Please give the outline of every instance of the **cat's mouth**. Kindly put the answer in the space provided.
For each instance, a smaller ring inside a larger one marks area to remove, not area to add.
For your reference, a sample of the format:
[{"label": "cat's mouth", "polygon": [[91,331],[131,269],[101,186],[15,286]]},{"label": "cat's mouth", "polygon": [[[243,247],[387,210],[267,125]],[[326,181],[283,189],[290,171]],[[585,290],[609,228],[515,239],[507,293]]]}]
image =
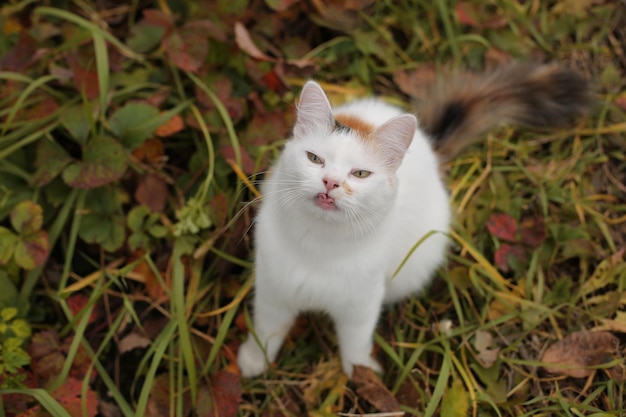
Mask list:
[{"label": "cat's mouth", "polygon": [[323,209],[328,210],[333,210],[337,209],[336,205],[335,204],[335,200],[327,194],[325,193],[319,193],[315,199],[317,206]]}]

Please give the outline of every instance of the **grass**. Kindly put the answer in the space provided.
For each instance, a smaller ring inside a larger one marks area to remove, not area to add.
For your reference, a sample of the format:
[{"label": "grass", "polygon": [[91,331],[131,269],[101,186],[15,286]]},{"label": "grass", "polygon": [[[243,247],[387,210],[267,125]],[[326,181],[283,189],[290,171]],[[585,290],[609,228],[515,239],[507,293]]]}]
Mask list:
[{"label": "grass", "polygon": [[[386,370],[381,379],[407,415],[428,416],[620,416],[626,412],[624,364],[626,267],[621,250],[626,246],[626,55],[625,10],[618,2],[419,1],[378,1],[355,9],[333,3],[299,2],[281,12],[271,11],[263,1],[231,10],[225,1],[208,10],[193,2],[156,2],[150,6],[162,10],[161,22],[181,16],[165,33],[175,33],[187,49],[205,58],[201,72],[187,68],[196,56],[185,62],[164,40],[140,53],[129,46],[132,30],[142,29],[130,16],[143,16],[138,1],[117,10],[82,1],[70,2],[69,10],[16,1],[0,8],[5,39],[0,41],[0,56],[11,51],[29,17],[63,30],[37,44],[49,52],[38,65],[0,71],[0,118],[1,225],[15,203],[28,198],[41,204],[52,250],[47,264],[26,272],[2,267],[16,285],[37,342],[41,329],[53,329],[64,345],[58,371],[48,379],[37,373],[37,357],[24,371],[41,379],[41,388],[12,388],[3,393],[27,395],[54,415],[64,415],[58,391],[72,378],[80,377],[82,401],[69,415],[93,415],[88,394],[97,393],[100,403],[125,415],[188,415],[192,408],[199,416],[216,406],[221,415],[262,416],[285,415],[360,415],[378,411],[341,371],[332,327],[327,319],[310,313],[299,319],[276,363],[264,377],[233,382],[236,350],[250,322],[249,295],[253,278],[250,234],[255,205],[241,204],[257,197],[256,180],[287,136],[298,88],[311,76],[325,84],[336,103],[374,92],[410,109],[407,85],[398,82],[400,70],[408,72],[413,88],[428,79],[428,69],[483,69],[513,58],[560,61],[581,70],[594,84],[597,102],[590,114],[569,130],[542,132],[507,127],[488,133],[483,144],[470,148],[444,168],[455,216],[449,259],[425,292],[385,311],[376,334],[376,354]],[[128,102],[163,97],[159,122],[181,114],[186,128],[161,139],[167,161],[162,164],[131,156],[126,176],[100,189],[118,197],[111,207],[94,202],[94,191],[68,188],[58,179],[42,186],[31,183],[34,155],[41,140],[57,141],[79,159],[81,143],[73,142],[58,115],[77,103],[91,102],[89,129],[93,135],[110,134],[109,116]],[[120,222],[127,230],[126,215],[135,205],[135,183],[149,173],[165,181],[167,200],[158,221],[170,231],[165,239],[152,238],[139,254],[130,250],[127,241],[116,250],[106,251],[100,241],[85,241],[85,219],[96,212],[108,226]],[[547,373],[540,360],[547,348],[577,330],[609,328],[621,340],[620,351],[586,378],[576,379]],[[507,214],[522,228],[539,218],[545,223],[545,236],[537,245],[500,240],[486,228],[493,214]],[[48,68],[66,68],[65,54],[75,53],[95,75],[99,93],[92,98]],[[233,21],[242,21],[259,49],[278,58],[267,62],[254,61],[234,45]],[[526,257],[511,261],[507,271],[493,257],[504,244],[518,244]],[[30,121],[23,114],[50,95],[59,108]],[[201,18],[211,21],[213,31],[197,36],[183,25]],[[131,333],[142,335],[147,344],[124,351],[122,341]],[[71,306],[79,294],[87,297],[79,310]],[[193,48],[209,38],[206,54]],[[303,57],[315,66],[298,66],[294,60]],[[99,326],[91,319],[91,313],[99,314]]]}]

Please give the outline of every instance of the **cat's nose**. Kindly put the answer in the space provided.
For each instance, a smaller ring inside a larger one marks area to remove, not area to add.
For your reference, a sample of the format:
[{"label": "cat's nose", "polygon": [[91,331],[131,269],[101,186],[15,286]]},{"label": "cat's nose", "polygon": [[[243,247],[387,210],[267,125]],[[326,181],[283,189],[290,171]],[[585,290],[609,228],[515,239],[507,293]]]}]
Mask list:
[{"label": "cat's nose", "polygon": [[339,187],[339,183],[336,181],[332,179],[327,178],[323,178],[323,182],[326,188],[327,192],[329,192],[334,189]]}]

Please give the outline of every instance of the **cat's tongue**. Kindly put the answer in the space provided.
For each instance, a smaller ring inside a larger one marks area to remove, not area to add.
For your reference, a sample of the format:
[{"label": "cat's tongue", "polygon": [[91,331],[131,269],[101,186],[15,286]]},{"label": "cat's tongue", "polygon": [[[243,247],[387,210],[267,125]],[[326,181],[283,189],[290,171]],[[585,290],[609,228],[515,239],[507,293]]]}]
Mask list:
[{"label": "cat's tongue", "polygon": [[335,202],[333,198],[324,193],[319,193],[317,196],[316,200],[316,204],[320,207],[326,210],[332,210],[336,209]]}]

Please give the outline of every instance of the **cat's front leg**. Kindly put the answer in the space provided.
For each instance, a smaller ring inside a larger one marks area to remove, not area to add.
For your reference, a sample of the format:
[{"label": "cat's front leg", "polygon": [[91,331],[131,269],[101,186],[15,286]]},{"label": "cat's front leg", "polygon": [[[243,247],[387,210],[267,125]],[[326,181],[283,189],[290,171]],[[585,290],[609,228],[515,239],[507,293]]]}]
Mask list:
[{"label": "cat's front leg", "polygon": [[286,335],[290,329],[296,317],[296,312],[291,311],[286,305],[264,296],[262,291],[256,291],[254,306],[254,330],[248,334],[247,340],[240,346],[238,354],[238,364],[243,377],[252,377],[260,375],[267,370],[268,364],[274,361]]},{"label": "cat's front leg", "polygon": [[338,312],[333,314],[338,338],[343,371],[351,378],[353,371],[355,365],[363,365],[372,369],[377,372],[382,372],[382,368],[378,362],[371,356],[373,344],[373,335],[382,306],[382,300],[361,300],[361,305],[353,308]]}]

